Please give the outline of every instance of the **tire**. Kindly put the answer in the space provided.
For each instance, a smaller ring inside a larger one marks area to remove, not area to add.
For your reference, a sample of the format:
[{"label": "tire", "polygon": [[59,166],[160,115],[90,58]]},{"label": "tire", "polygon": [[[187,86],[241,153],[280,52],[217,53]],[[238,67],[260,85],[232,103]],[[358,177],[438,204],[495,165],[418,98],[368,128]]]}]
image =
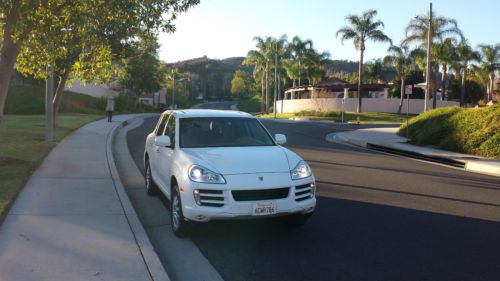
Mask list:
[{"label": "tire", "polygon": [[170,205],[171,222],[171,226],[172,230],[176,236],[181,238],[189,235],[191,227],[190,222],[187,221],[183,215],[181,198],[180,195],[179,190],[177,185],[172,185],[172,193]]},{"label": "tire", "polygon": [[311,213],[301,214],[297,214],[289,216],[285,218],[285,222],[287,225],[288,226],[298,228],[300,228],[304,226],[313,214],[313,212],[309,212]]},{"label": "tire", "polygon": [[146,162],[145,181],[145,187],[147,194],[153,196],[158,194],[158,188],[154,181],[152,177],[151,167],[148,159]]}]

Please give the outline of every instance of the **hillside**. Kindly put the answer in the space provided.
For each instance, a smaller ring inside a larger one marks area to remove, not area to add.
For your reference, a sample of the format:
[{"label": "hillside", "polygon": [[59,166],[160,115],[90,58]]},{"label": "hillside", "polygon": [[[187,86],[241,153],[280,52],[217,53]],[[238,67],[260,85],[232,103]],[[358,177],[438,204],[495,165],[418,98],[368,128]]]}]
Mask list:
[{"label": "hillside", "polygon": [[[206,98],[210,100],[215,100],[230,96],[231,81],[235,71],[239,69],[243,70],[251,74],[254,66],[242,65],[245,57],[233,57],[220,60],[216,59],[211,59],[204,56],[174,63],[168,63],[166,67],[173,68],[179,68],[180,71],[189,73],[191,80],[196,87],[195,92],[202,94]],[[358,62],[343,60],[332,60],[330,66],[326,70],[326,76],[329,76],[333,73],[342,73],[345,77],[349,77],[353,73],[358,71]],[[392,70],[386,74],[388,80],[394,79],[395,74]]]}]

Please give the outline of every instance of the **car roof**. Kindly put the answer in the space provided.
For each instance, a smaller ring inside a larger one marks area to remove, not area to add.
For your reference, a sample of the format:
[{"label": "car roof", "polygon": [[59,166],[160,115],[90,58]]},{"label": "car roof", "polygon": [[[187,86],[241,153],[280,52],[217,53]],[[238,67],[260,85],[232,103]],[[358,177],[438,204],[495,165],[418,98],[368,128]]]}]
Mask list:
[{"label": "car roof", "polygon": [[187,109],[183,110],[169,110],[164,113],[175,114],[179,118],[202,117],[249,117],[253,118],[252,115],[245,112],[238,111],[224,110],[201,109]]}]

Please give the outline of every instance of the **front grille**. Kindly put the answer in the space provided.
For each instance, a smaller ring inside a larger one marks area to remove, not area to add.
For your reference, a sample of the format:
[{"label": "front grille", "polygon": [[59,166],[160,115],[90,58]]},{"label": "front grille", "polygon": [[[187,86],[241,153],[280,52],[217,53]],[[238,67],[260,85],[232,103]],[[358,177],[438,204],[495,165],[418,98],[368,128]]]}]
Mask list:
[{"label": "front grille", "polygon": [[231,192],[235,201],[259,201],[263,200],[282,199],[287,197],[289,193],[290,188],[286,187],[286,188],[267,189],[259,190],[235,190]]},{"label": "front grille", "polygon": [[224,206],[225,201],[223,192],[220,190],[215,190],[199,189],[200,200],[200,204],[201,206],[212,207],[220,207]]},{"label": "front grille", "polygon": [[295,189],[295,201],[300,202],[314,197],[314,184],[306,184],[304,185],[296,186]]}]

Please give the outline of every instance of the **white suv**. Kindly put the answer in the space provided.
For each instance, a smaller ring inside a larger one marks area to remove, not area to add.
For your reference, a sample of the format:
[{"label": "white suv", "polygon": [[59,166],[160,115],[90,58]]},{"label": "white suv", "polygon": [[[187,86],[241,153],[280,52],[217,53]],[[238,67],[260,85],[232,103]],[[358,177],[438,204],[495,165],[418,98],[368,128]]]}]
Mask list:
[{"label": "white suv", "polygon": [[276,133],[274,140],[258,119],[247,113],[232,111],[200,110],[177,110],[163,112],[154,131],[148,135],[145,146],[144,162],[145,166],[145,184],[148,194],[153,194],[159,189],[171,202],[171,225],[175,235],[182,236],[187,233],[191,221],[204,222],[219,219],[264,217],[289,215],[290,222],[301,226],[310,217],[316,205],[314,176],[308,164],[296,154],[280,145],[286,142],[286,136]]}]

